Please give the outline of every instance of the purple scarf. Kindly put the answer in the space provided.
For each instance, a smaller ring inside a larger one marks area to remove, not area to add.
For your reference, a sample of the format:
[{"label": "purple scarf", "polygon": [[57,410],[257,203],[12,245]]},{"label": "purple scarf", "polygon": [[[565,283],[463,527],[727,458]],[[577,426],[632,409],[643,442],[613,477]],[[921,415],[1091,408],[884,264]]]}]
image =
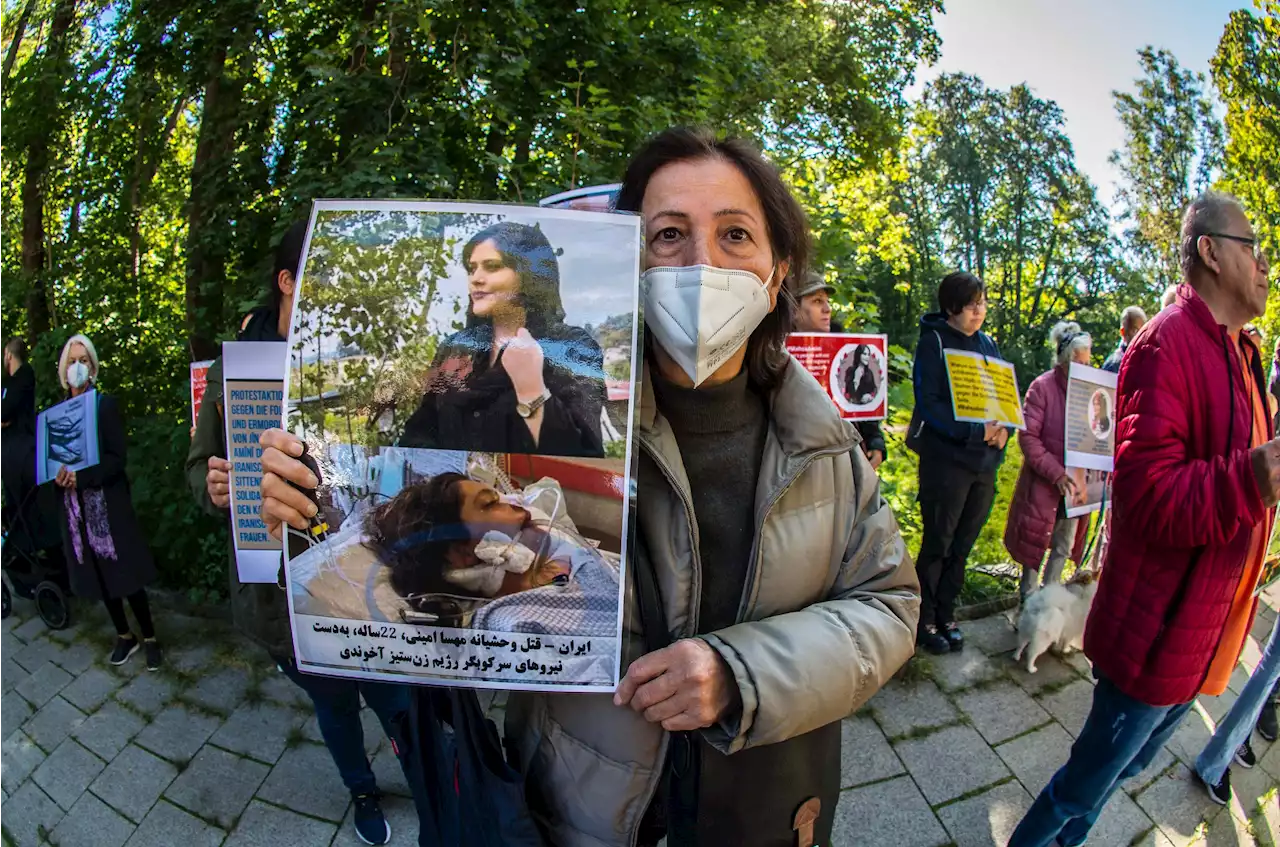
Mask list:
[{"label": "purple scarf", "polygon": [[114,561],[118,558],[111,534],[105,498],[101,487],[82,491],[85,513],[81,515],[80,500],[75,489],[64,489],[64,504],[77,562],[84,564],[83,536],[87,535],[91,549],[97,556]]}]

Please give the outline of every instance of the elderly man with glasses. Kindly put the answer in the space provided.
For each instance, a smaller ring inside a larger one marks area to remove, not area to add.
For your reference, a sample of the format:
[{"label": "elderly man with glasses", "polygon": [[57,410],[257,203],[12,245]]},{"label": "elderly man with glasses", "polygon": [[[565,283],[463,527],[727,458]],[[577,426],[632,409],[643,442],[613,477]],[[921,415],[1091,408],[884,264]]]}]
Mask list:
[{"label": "elderly man with glasses", "polygon": [[[1129,348],[1119,382],[1111,541],[1085,634],[1085,648],[1097,678],[1091,710],[1065,765],[1046,786],[1013,835],[1009,847],[1080,846],[1116,788],[1149,765],[1180,724],[1198,694],[1222,694],[1253,622],[1255,598],[1280,485],[1280,442],[1274,439],[1260,352],[1243,327],[1266,310],[1269,266],[1239,200],[1213,191],[1191,202],[1180,230],[1183,279],[1173,304],[1158,314]],[[1222,784],[1210,786],[1219,801],[1231,791],[1224,775]],[[1270,685],[1260,680],[1259,705]],[[1227,760],[1236,748],[1226,741],[1225,756]]]}]

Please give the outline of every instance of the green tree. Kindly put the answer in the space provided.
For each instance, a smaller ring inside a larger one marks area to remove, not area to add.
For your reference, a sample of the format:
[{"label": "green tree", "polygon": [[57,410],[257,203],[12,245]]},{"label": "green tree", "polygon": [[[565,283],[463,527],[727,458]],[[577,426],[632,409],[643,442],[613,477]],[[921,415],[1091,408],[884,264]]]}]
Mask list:
[{"label": "green tree", "polygon": [[1184,70],[1170,52],[1147,47],[1138,52],[1142,71],[1133,93],[1113,91],[1117,112],[1125,131],[1124,147],[1110,156],[1123,178],[1118,194],[1128,224],[1129,247],[1138,259],[1153,292],[1179,280],[1178,235],[1182,213],[1192,197],[1209,186],[1222,160],[1222,128],[1213,114],[1203,75]]}]

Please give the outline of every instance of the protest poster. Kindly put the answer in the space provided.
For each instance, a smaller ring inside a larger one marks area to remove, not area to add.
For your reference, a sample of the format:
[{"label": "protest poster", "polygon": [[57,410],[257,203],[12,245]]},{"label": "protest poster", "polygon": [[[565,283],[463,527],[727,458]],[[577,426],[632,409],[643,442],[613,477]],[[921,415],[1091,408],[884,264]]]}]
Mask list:
[{"label": "protest poster", "polygon": [[287,358],[287,345],[283,342],[224,342],[222,351],[223,373],[223,408],[227,438],[227,458],[233,464],[229,474],[230,514],[238,577],[241,583],[277,582],[283,544],[268,533],[261,516],[260,484],[262,476],[260,436],[265,430],[282,426],[284,401],[283,380]]},{"label": "protest poster", "polygon": [[886,417],[888,376],[887,351],[887,336],[871,334],[791,333],[787,339],[787,348],[800,364],[825,387],[842,417],[847,420],[879,420]]},{"label": "protest poster", "polygon": [[1103,370],[1072,362],[1070,366],[1065,409],[1065,464],[1069,467],[1078,467],[1111,472],[1114,468],[1115,419],[1117,375]]},{"label": "protest poster", "polygon": [[539,205],[543,207],[605,212],[609,211],[621,187],[619,183],[581,187],[558,193],[540,200]]},{"label": "protest poster", "polygon": [[943,353],[948,375],[955,419],[962,422],[983,423],[993,421],[1018,429],[1025,429],[1021,394],[1018,387],[1014,365],[1006,361],[965,350],[945,349]]},{"label": "protest poster", "polygon": [[97,422],[97,390],[91,389],[79,395],[66,400],[43,411],[37,416],[36,436],[36,483],[41,484],[54,480],[63,466],[72,471],[77,471],[99,464],[99,446]]},{"label": "protest poster", "polygon": [[192,427],[196,425],[206,388],[208,371],[214,360],[193,361],[190,365],[190,385],[191,417]]},{"label": "protest poster", "polygon": [[1069,499],[1065,505],[1065,511],[1068,518],[1080,517],[1104,508],[1110,474],[1106,471],[1091,468],[1066,466],[1066,470],[1076,487],[1076,494]]},{"label": "protest poster", "polygon": [[1103,509],[1110,473],[1114,467],[1116,390],[1117,375],[1074,362],[1070,365],[1065,408],[1065,450],[1064,461],[1068,474],[1075,484],[1076,492],[1066,504],[1066,514],[1073,519]]},{"label": "protest poster", "polygon": [[290,332],[285,425],[303,438],[321,479],[314,496],[321,511],[307,533],[289,531],[286,546],[287,587],[297,663],[303,671],[388,681],[494,688],[605,692],[615,689],[620,674],[628,498],[633,496],[630,442],[640,356],[638,298],[641,233],[639,217],[577,210],[441,202],[316,201],[310,220]]}]

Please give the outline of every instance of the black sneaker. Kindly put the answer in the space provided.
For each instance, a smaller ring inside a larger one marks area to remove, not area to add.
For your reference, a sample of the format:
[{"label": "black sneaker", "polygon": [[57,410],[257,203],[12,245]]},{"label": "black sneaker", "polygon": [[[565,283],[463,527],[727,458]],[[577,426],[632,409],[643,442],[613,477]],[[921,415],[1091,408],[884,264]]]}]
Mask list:
[{"label": "black sneaker", "polygon": [[127,637],[122,636],[118,637],[116,644],[109,658],[110,665],[118,666],[122,665],[140,649],[140,644],[137,638],[131,635]]},{"label": "black sneaker", "polygon": [[1274,742],[1280,734],[1280,723],[1277,719],[1277,707],[1274,701],[1268,700],[1264,705],[1257,721],[1256,727],[1260,736],[1268,742]]},{"label": "black sneaker", "polygon": [[1252,769],[1257,763],[1257,758],[1251,746],[1250,740],[1246,739],[1237,750],[1234,755],[1234,760],[1245,769]]},{"label": "black sneaker", "polygon": [[381,810],[378,793],[356,795],[354,799],[354,824],[358,837],[367,845],[383,845],[389,842],[391,835],[391,828]]},{"label": "black sneaker", "polygon": [[951,652],[959,652],[963,650],[965,642],[963,635],[955,622],[951,622],[944,625],[942,629],[942,633],[947,642]]},{"label": "black sneaker", "polygon": [[153,640],[147,640],[143,642],[146,661],[146,666],[149,671],[157,671],[160,667],[162,663],[162,651],[157,641]]},{"label": "black sneaker", "polygon": [[1223,774],[1220,782],[1216,785],[1209,785],[1199,773],[1193,769],[1194,780],[1204,787],[1212,801],[1219,805],[1225,806],[1229,804],[1232,794],[1230,783],[1230,772],[1229,767]]},{"label": "black sneaker", "polygon": [[939,633],[938,628],[932,625],[926,625],[921,628],[918,634],[917,644],[933,655],[941,655],[951,652],[951,646],[947,639]]}]

